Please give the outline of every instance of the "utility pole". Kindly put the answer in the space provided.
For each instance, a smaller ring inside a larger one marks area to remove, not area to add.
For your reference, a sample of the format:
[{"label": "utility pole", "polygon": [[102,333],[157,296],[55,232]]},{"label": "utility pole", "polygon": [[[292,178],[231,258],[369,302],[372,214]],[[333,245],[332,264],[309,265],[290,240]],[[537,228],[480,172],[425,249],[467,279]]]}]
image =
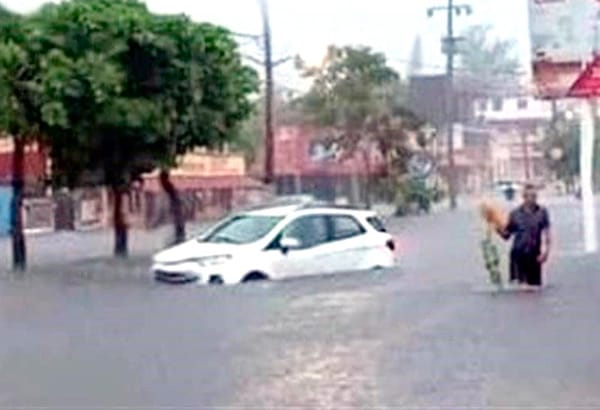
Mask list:
[{"label": "utility pole", "polygon": [[523,155],[524,169],[524,173],[525,181],[529,181],[531,177],[531,170],[529,150],[529,146],[528,133],[524,130],[521,134],[521,140]]},{"label": "utility pole", "polygon": [[446,12],[447,18],[447,31],[446,38],[442,40],[443,48],[447,58],[446,65],[446,110],[447,132],[447,143],[448,169],[447,173],[450,203],[450,209],[456,209],[457,205],[457,180],[454,150],[454,123],[455,119],[454,94],[454,57],[457,52],[456,46],[460,38],[454,37],[454,13],[460,15],[463,11],[468,15],[472,13],[472,7],[469,5],[454,5],[453,0],[448,0],[447,6],[442,6],[429,8],[427,12],[430,18],[438,11],[442,11]]},{"label": "utility pole", "polygon": [[251,55],[243,54],[242,57],[263,68],[265,79],[264,126],[265,130],[264,141],[265,156],[264,173],[264,179],[265,183],[270,184],[274,181],[274,125],[273,116],[274,94],[274,69],[279,66],[293,60],[293,56],[288,56],[274,61],[273,58],[271,29],[268,2],[268,0],[257,0],[261,15],[262,21],[262,35],[243,33],[233,33],[234,36],[246,39],[254,40],[260,43],[262,47],[263,57],[258,58]]},{"label": "utility pole", "polygon": [[274,83],[273,74],[272,45],[270,20],[267,0],[259,0],[259,4],[261,11],[263,26],[264,58],[265,80],[265,179],[265,183],[270,184],[274,182],[274,143],[273,112]]}]

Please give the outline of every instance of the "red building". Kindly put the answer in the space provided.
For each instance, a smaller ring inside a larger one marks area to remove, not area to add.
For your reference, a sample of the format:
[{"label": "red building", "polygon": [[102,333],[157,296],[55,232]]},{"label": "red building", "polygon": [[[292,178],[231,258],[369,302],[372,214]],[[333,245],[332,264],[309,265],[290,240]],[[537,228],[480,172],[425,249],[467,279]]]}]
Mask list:
[{"label": "red building", "polygon": [[363,193],[362,182],[369,176],[381,175],[383,170],[383,160],[376,150],[361,150],[349,155],[345,154],[337,145],[326,143],[321,132],[317,129],[309,127],[282,127],[277,130],[275,138],[274,161],[278,193],[283,194],[309,193],[324,199],[332,200],[338,197],[355,198]]},{"label": "red building", "polygon": [[[51,201],[44,197],[46,184],[48,157],[47,152],[36,144],[32,144],[25,149],[24,171],[25,187],[25,199],[23,209],[24,226],[27,231],[52,230],[54,225],[54,221]],[[0,236],[8,234],[10,226],[10,206],[12,198],[12,192],[11,185],[13,177],[13,157],[14,145],[12,139],[3,137],[0,141]]]},{"label": "red building", "polygon": [[[36,144],[32,144],[26,148],[25,159],[25,171],[24,175],[28,186],[35,185],[43,185],[45,181],[46,177],[48,155],[43,149]],[[11,139],[0,139],[0,185],[9,185],[12,180],[13,154],[14,145]]]}]

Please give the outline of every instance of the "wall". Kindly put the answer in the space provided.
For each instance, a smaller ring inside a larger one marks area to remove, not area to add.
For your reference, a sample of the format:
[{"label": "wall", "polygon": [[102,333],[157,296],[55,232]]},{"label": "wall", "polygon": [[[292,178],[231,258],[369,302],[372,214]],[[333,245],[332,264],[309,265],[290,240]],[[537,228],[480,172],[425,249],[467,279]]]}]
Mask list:
[{"label": "wall", "polygon": [[213,177],[218,176],[240,176],[245,174],[246,168],[245,158],[241,155],[235,154],[216,154],[190,153],[183,158],[179,167],[171,172],[174,175],[187,175]]},{"label": "wall", "polygon": [[[301,175],[308,176],[336,176],[365,175],[369,173],[374,174],[380,174],[384,163],[376,150],[372,150],[365,159],[363,152],[358,152],[352,156],[342,160],[335,154],[342,155],[341,151],[337,150],[333,147],[319,146],[318,141],[322,141],[324,137],[320,131],[314,128],[306,127],[282,127],[277,130],[275,140],[275,153],[274,158],[276,175],[281,176]],[[368,164],[371,170],[366,169]]]},{"label": "wall", "polygon": [[[541,100],[535,98],[531,96],[519,96],[521,97],[500,98],[502,97],[494,98],[480,99],[475,102],[474,107],[474,114],[476,119],[490,121],[510,121],[533,120],[550,120],[552,117],[552,106],[549,101]],[[497,102],[501,102],[501,108],[494,107]],[[520,106],[520,102],[526,105]]]},{"label": "wall", "polygon": [[[36,145],[33,145],[26,148],[25,161],[25,175],[26,180],[39,180],[45,178],[47,162],[47,156],[43,149]],[[0,139],[0,182],[8,184],[12,179],[13,151],[14,145],[11,139],[5,139]]]},{"label": "wall", "polygon": [[12,192],[12,188],[9,186],[0,186],[0,236],[6,236],[10,235],[10,223]]}]

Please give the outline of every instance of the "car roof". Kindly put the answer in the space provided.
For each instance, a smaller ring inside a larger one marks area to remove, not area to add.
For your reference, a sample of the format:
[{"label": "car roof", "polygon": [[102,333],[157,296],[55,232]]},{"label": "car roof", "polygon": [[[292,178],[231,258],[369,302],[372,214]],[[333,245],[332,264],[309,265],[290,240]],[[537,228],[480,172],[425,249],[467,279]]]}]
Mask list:
[{"label": "car roof", "polygon": [[248,215],[261,216],[284,217],[296,211],[299,208],[296,206],[280,206],[278,207],[274,207],[264,208],[247,211],[244,213]]},{"label": "car roof", "polygon": [[352,215],[362,217],[368,217],[377,216],[376,212],[369,210],[354,208],[346,206],[342,206],[306,205],[296,205],[292,206],[281,206],[256,209],[245,212],[246,215],[261,216],[283,217],[320,214],[324,213],[334,215]]}]

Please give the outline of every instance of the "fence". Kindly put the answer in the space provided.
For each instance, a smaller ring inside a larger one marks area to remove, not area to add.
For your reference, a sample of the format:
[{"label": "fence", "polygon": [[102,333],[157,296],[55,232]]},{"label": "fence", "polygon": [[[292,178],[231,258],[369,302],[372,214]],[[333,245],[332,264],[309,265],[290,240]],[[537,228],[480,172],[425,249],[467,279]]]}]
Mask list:
[{"label": "fence", "polygon": [[49,198],[31,198],[23,200],[23,215],[24,229],[26,233],[36,233],[51,232],[55,230],[55,214],[54,216],[55,205],[53,200]]}]

